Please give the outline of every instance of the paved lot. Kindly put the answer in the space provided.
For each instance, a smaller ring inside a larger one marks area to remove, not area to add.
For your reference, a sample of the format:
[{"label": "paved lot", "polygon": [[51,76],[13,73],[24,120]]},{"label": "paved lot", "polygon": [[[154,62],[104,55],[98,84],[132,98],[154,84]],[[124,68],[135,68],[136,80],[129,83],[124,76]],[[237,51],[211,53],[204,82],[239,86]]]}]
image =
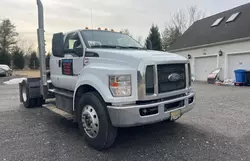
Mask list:
[{"label": "paved lot", "polygon": [[168,160],[189,161],[204,161],[208,160],[219,161],[233,161],[250,160],[250,88],[228,87],[220,87],[202,84],[194,84],[197,91],[197,101],[196,108],[184,116],[175,123],[161,123],[148,126],[134,128],[120,129],[118,139],[114,146],[110,149],[102,152],[98,152],[88,147],[84,142],[79,134],[77,125],[54,114],[44,108],[26,109],[19,104],[18,91],[17,85],[0,85],[0,160],[8,160],[12,161],[19,160],[35,160],[39,161],[46,160],[54,160],[67,161],[72,160],[76,161],[80,160],[89,161],[110,161],[114,160],[125,161],[137,161],[141,160],[154,161]]}]

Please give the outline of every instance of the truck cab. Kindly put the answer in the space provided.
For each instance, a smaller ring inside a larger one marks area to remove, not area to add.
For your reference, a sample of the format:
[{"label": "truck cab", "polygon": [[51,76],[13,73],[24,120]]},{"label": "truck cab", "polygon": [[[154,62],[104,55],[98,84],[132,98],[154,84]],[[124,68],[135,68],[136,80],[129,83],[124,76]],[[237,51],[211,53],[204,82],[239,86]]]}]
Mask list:
[{"label": "truck cab", "polygon": [[[55,98],[55,104],[57,108],[73,116],[79,125],[79,128],[87,143],[98,150],[109,147],[114,143],[117,133],[117,128],[122,127],[129,127],[155,123],[166,120],[173,121],[178,119],[185,113],[189,111],[194,107],[195,97],[195,92],[192,87],[191,74],[189,60],[176,54],[160,51],[155,51],[146,49],[130,36],[118,32],[103,30],[90,30],[87,29],[74,31],[67,33],[60,33],[54,34],[52,44],[52,55],[50,61],[50,78],[47,92]],[[38,95],[32,97],[33,93],[30,89],[31,82],[38,82],[30,79],[20,85],[20,98],[26,107],[31,107],[36,105],[29,100],[40,100],[45,97]],[[39,82],[36,89],[40,91]],[[31,92],[25,95],[22,93],[29,91]]]}]

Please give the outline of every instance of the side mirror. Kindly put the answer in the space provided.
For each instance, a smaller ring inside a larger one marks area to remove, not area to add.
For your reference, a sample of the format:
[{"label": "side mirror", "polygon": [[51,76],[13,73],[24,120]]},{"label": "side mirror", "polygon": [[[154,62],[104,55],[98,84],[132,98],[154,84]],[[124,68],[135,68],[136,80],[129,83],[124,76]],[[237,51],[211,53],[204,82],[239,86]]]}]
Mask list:
[{"label": "side mirror", "polygon": [[53,35],[52,44],[52,54],[57,57],[63,57],[64,55],[64,37],[63,33],[57,33]]},{"label": "side mirror", "polygon": [[147,49],[152,50],[152,44],[151,40],[147,40]]}]

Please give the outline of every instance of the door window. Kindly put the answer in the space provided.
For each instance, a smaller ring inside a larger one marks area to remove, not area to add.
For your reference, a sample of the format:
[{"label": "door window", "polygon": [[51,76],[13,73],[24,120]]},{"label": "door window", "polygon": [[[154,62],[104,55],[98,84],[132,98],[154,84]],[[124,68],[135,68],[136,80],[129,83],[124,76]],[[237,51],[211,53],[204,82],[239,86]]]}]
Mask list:
[{"label": "door window", "polygon": [[64,48],[66,52],[66,54],[72,54],[70,55],[75,56],[79,57],[83,56],[83,46],[78,35],[78,33],[74,33],[76,32],[68,34],[65,40]]}]

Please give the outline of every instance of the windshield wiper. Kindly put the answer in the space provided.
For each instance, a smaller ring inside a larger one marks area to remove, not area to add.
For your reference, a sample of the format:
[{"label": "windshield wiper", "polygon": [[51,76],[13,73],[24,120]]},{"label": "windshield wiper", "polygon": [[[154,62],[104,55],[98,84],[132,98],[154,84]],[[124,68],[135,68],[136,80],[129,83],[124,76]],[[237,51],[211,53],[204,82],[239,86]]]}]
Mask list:
[{"label": "windshield wiper", "polygon": [[121,46],[109,45],[94,45],[90,47],[94,48],[123,48]]},{"label": "windshield wiper", "polygon": [[133,46],[122,46],[108,45],[95,45],[90,47],[95,48],[115,48],[130,49],[136,49],[141,50],[144,48]]},{"label": "windshield wiper", "polygon": [[134,49],[143,50],[143,48],[141,47],[132,46],[128,46],[124,48]]}]

